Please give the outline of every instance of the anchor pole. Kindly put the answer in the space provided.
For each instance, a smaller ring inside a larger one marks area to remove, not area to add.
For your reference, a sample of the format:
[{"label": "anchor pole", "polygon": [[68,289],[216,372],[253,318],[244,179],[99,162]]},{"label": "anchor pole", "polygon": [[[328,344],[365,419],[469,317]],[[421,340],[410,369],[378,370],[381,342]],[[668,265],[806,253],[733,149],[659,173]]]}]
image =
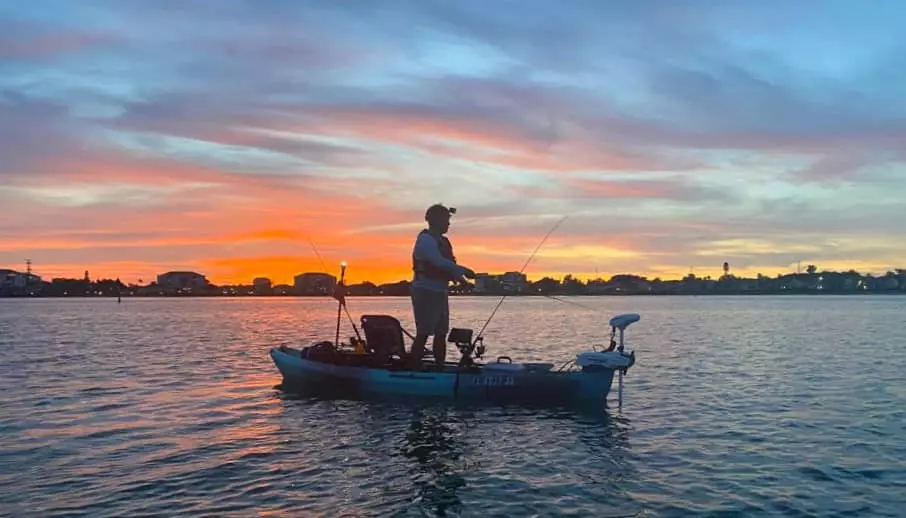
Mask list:
[{"label": "anchor pole", "polygon": [[[340,326],[343,306],[344,300],[341,298],[338,302],[338,310],[337,315],[336,332],[335,345],[338,349],[340,344],[339,342]],[[343,285],[344,280],[345,276],[346,265],[345,261],[341,263],[341,273],[338,287]]]},{"label": "anchor pole", "polygon": [[[343,293],[343,302],[342,307],[346,314],[352,326],[359,341],[362,341],[362,337],[349,311],[347,306],[345,306],[345,293]],[[314,243],[309,236],[308,241],[321,264],[325,271],[329,270],[328,269],[324,261]]]}]

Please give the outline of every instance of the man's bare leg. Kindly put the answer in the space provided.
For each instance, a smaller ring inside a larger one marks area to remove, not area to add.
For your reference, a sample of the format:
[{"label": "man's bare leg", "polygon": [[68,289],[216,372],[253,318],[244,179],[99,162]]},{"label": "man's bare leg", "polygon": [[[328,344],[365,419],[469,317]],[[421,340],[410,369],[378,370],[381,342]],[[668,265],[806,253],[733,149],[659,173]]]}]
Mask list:
[{"label": "man's bare leg", "polygon": [[438,370],[442,370],[445,364],[446,352],[446,338],[445,333],[439,333],[434,335],[433,346],[433,352],[435,361]]}]

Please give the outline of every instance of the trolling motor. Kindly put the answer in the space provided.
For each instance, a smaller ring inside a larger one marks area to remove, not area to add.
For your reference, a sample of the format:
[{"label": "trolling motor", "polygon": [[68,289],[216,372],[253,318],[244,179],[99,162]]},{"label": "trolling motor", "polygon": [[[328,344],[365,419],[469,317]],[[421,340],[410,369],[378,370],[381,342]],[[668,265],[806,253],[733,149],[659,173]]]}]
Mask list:
[{"label": "trolling motor", "polygon": [[[624,350],[624,336],[626,328],[633,323],[640,320],[640,316],[637,314],[623,314],[613,317],[609,322],[612,328],[610,345],[607,351],[612,351],[615,349],[622,353]],[[619,330],[619,347],[615,339],[616,331]]]},{"label": "trolling motor", "polygon": [[[627,354],[625,350],[625,329],[641,319],[639,314],[630,313],[614,316],[609,322],[612,329],[609,348],[602,351],[584,352],[577,355],[577,364],[585,370],[612,369],[618,373],[619,378],[618,395],[620,408],[622,407],[624,376],[628,370],[635,362],[635,351],[633,350]],[[619,343],[615,339],[617,331],[619,331]]]},{"label": "trolling motor", "polygon": [[[641,319],[638,314],[624,314],[611,319],[610,323],[612,327],[612,335],[618,328],[620,332],[620,340],[617,349],[621,355],[624,354],[624,333],[627,326]],[[629,367],[635,363],[635,351],[633,350],[630,355],[630,364],[619,369],[618,404],[622,409],[623,391],[624,377]]]}]

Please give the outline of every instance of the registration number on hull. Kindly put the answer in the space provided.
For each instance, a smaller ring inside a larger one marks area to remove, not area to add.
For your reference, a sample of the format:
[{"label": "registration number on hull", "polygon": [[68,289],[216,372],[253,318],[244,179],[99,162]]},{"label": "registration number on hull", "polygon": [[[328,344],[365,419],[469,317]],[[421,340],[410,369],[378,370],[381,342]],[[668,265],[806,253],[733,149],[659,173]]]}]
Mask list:
[{"label": "registration number on hull", "polygon": [[481,376],[474,378],[474,385],[491,386],[515,386],[515,379],[513,376],[501,375],[488,375],[486,376]]}]

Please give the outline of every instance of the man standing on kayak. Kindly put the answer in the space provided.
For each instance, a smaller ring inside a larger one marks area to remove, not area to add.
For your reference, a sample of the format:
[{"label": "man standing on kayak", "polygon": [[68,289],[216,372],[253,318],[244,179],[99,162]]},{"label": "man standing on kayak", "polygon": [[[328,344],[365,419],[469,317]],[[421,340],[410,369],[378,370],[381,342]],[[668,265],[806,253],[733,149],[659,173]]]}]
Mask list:
[{"label": "man standing on kayak", "polygon": [[440,204],[435,204],[426,210],[425,219],[428,223],[428,228],[419,233],[412,253],[414,276],[411,288],[411,296],[416,324],[416,336],[411,349],[412,367],[416,369],[420,368],[425,346],[428,336],[433,335],[433,352],[438,369],[443,366],[446,356],[446,336],[449,330],[449,301],[448,294],[449,282],[464,282],[463,277],[475,279],[475,274],[471,269],[457,264],[450,241],[444,235],[449,229],[451,215],[456,213],[456,208],[448,208]]}]

